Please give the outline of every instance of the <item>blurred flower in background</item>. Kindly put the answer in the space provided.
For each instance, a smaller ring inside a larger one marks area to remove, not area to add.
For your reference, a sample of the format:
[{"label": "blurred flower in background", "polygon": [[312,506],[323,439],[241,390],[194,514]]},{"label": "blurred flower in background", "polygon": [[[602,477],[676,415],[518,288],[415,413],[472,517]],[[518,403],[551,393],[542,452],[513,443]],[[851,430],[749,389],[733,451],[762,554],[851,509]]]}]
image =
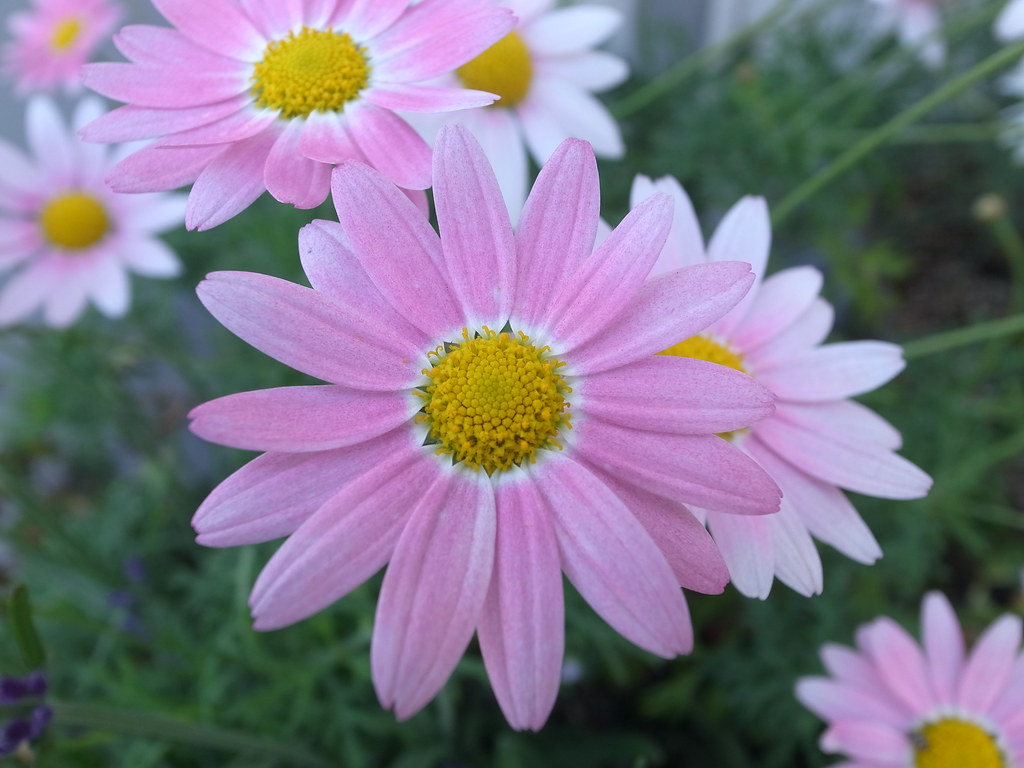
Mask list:
[{"label": "blurred flower in background", "polygon": [[883,617],[858,628],[855,649],[828,644],[820,652],[829,677],[804,677],[797,682],[796,695],[807,708],[829,723],[820,743],[824,752],[845,754],[859,766],[934,768],[1017,768],[1024,759],[1024,656],[1021,652],[1022,618],[1008,614],[995,621],[979,638],[969,656],[965,652],[963,635],[952,606],[944,595],[933,591],[924,598],[921,617],[923,648],[893,620]]},{"label": "blurred flower in background", "polygon": [[745,197],[726,214],[706,246],[689,196],[672,176],[652,181],[640,175],[634,181],[631,201],[634,206],[658,191],[670,194],[676,207],[672,231],[651,277],[688,265],[741,259],[752,263],[756,283],[739,304],[709,328],[666,349],[660,354],[708,360],[751,375],[776,395],[776,412],[746,430],[724,435],[768,471],[784,491],[780,513],[768,516],[741,516],[694,509],[705,520],[728,565],[734,585],[744,595],[767,598],[775,576],[803,595],[820,594],[823,584],[822,564],[811,537],[818,537],[857,561],[872,564],[882,553],[874,537],[840,488],[891,499],[916,499],[928,493],[932,479],[894,452],[901,444],[900,433],[874,412],[846,398],[865,393],[889,381],[904,368],[900,347],[880,341],[850,341],[821,346],[833,327],[833,308],[819,296],[823,275],[813,267],[793,267],[764,278],[772,238],[768,210],[763,198]]},{"label": "blurred flower in background", "polygon": [[8,676],[0,677],[0,718],[6,718],[8,711],[16,714],[10,719],[2,722],[0,729],[0,757],[15,755],[24,756],[23,762],[29,763],[34,762],[31,756],[30,744],[40,738],[53,716],[52,710],[45,702],[48,685],[46,677],[42,671],[35,671],[24,677]]},{"label": "blurred flower in background", "polygon": [[444,80],[447,85],[461,85],[497,94],[501,99],[488,107],[455,112],[448,116],[416,121],[429,136],[442,123],[459,123],[473,131],[495,171],[514,224],[518,219],[531,179],[526,149],[538,165],[545,163],[560,142],[569,137],[590,141],[597,157],[620,158],[625,152],[620,130],[607,109],[592,95],[622,83],[628,77],[628,64],[616,55],[592,49],[610,37],[621,24],[620,13],[605,6],[583,5],[554,9],[554,0],[504,0],[501,4],[512,9],[520,22],[514,31]]},{"label": "blurred flower in background", "polygon": [[32,9],[9,14],[6,27],[13,38],[3,47],[4,71],[12,77],[19,92],[26,93],[63,88],[72,94],[81,90],[80,68],[100,46],[106,43],[121,14],[121,4],[108,0],[33,0]]},{"label": "blurred flower in background", "polygon": [[329,193],[332,164],[351,158],[366,162],[400,187],[423,190],[430,184],[430,149],[413,128],[394,111],[435,112],[487,105],[495,98],[484,92],[428,86],[423,82],[454,70],[508,32],[514,21],[510,12],[471,0],[433,1],[409,8],[407,0],[350,3],[334,0],[312,3],[235,3],[228,0],[156,0],[156,8],[174,25],[173,29],[144,25],[125,27],[114,41],[131,63],[98,63],[85,68],[84,77],[89,88],[129,104],[110,113],[82,132],[88,141],[157,140],[134,154],[114,169],[108,180],[120,192],[159,191],[195,183],[188,197],[187,228],[204,230],[219,225],[245,209],[266,190],[278,200],[307,210],[323,203]]},{"label": "blurred flower in background", "polygon": [[904,46],[915,50],[923,64],[932,69],[938,69],[944,65],[946,58],[946,45],[941,36],[942,21],[939,8],[941,0],[870,0],[879,7],[883,25],[894,32]]},{"label": "blurred flower in background", "polygon": [[[31,156],[0,140],[0,215],[0,269],[20,268],[0,289],[0,325],[23,320],[41,306],[46,324],[60,328],[74,322],[89,301],[111,318],[125,313],[131,300],[127,271],[150,277],[172,277],[181,269],[175,253],[154,236],[184,222],[184,195],[161,194],[121,195],[111,191],[103,178],[125,151],[83,143],[67,125],[53,102],[41,95],[29,101],[26,117],[26,132]],[[72,123],[79,127],[103,113],[99,100],[92,98],[79,102]]]},{"label": "blurred flower in background", "polygon": [[1005,42],[1009,42],[1024,35],[1024,0],[1010,0],[997,18],[995,24],[995,34],[998,39]]}]

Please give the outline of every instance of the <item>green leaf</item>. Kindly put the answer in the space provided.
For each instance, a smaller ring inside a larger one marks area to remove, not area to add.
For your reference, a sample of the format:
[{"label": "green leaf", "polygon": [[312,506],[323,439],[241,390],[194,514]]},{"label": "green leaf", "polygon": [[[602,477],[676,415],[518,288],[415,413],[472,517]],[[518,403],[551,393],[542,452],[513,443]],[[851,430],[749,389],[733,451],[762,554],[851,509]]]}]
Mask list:
[{"label": "green leaf", "polygon": [[14,586],[9,602],[9,612],[14,638],[26,666],[31,670],[39,669],[45,664],[45,652],[33,622],[29,594],[27,588],[21,584]]}]

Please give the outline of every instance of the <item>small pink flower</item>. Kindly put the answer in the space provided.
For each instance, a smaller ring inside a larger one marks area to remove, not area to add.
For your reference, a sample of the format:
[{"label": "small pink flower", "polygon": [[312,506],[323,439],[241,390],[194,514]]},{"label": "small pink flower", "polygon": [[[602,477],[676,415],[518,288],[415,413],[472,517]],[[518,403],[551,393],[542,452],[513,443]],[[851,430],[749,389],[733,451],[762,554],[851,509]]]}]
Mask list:
[{"label": "small pink flower", "polygon": [[[165,194],[121,195],[110,191],[103,178],[120,156],[107,147],[84,144],[65,123],[52,101],[38,95],[28,103],[26,134],[33,157],[27,157],[10,144],[0,141],[0,258],[0,269],[22,267],[0,288],[0,324],[16,323],[42,306],[46,323],[60,328],[72,323],[90,299],[104,315],[120,316],[129,306],[128,270],[150,277],[169,277],[178,274],[180,264],[172,251],[154,235],[183,223],[185,196]],[[92,97],[79,103],[72,123],[78,127],[102,113],[100,101]]]},{"label": "small pink flower", "polygon": [[830,644],[822,647],[821,656],[830,677],[810,677],[799,680],[795,692],[801,703],[830,724],[820,741],[823,751],[848,755],[847,768],[1019,768],[1024,762],[1024,654],[1019,653],[1022,637],[1021,617],[1006,615],[994,622],[979,638],[972,652],[966,656],[962,632],[949,601],[938,591],[926,595],[922,608],[923,648],[900,626],[885,616],[857,630],[857,650]]},{"label": "small pink flower", "polygon": [[882,24],[896,33],[902,45],[915,50],[924,65],[932,69],[939,69],[946,61],[946,46],[941,34],[942,23],[938,0],[871,0],[879,6]]},{"label": "small pink flower", "polygon": [[108,38],[121,15],[120,5],[110,0],[33,0],[32,10],[12,13],[8,20],[8,27],[13,39],[4,49],[4,69],[15,78],[17,89],[21,94],[63,86],[68,93],[77,93],[81,88],[80,67]]},{"label": "small pink flower", "polygon": [[235,546],[288,537],[258,578],[250,600],[257,630],[283,627],[325,608],[387,565],[376,616],[371,653],[374,682],[381,702],[403,719],[415,713],[441,689],[476,631],[498,701],[513,727],[538,729],[545,722],[557,694],[563,650],[562,572],[613,628],[639,646],[666,658],[691,650],[692,631],[681,586],[711,592],[722,590],[728,575],[710,537],[682,503],[749,514],[775,511],[779,490],[752,460],[711,433],[743,427],[771,412],[768,392],[747,376],[699,361],[653,357],[668,341],[698,332],[738,302],[752,281],[746,263],[692,266],[646,282],[671,224],[671,201],[661,195],[640,206],[594,251],[600,189],[593,151],[584,141],[564,142],[540,173],[514,235],[495,177],[480,147],[462,127],[446,127],[440,134],[434,157],[433,184],[440,238],[413,204],[378,172],[353,161],[334,170],[333,191],[341,224],[317,221],[300,231],[299,250],[312,289],[254,273],[214,273],[198,289],[203,304],[229,329],[269,356],[331,384],[248,392],[220,398],[194,409],[192,430],[208,440],[243,449],[266,451],[216,488],[192,520],[202,545]]},{"label": "small pink flower", "polygon": [[133,63],[101,63],[85,67],[85,84],[104,95],[129,103],[88,126],[83,134],[90,141],[158,140],[117,165],[108,180],[120,192],[141,192],[171,189],[195,182],[188,200],[187,227],[204,230],[226,221],[249,206],[266,189],[279,201],[310,209],[322,203],[329,193],[332,165],[348,159],[363,160],[401,187],[422,190],[430,184],[430,149],[396,111],[440,112],[490,104],[495,96],[477,91],[429,86],[422,82],[452,71],[507,33],[515,23],[511,12],[471,0],[427,0],[411,8],[407,0],[309,0],[305,2],[210,0],[153,0],[157,8],[175,27],[127,26],[114,39],[119,49]]},{"label": "small pink flower", "polygon": [[823,276],[813,267],[789,268],[763,280],[771,242],[769,213],[763,198],[745,197],[726,214],[706,247],[689,197],[675,179],[666,177],[655,182],[641,175],[634,183],[632,198],[634,206],[656,191],[668,192],[676,202],[672,232],[651,276],[686,265],[741,259],[751,263],[756,277],[751,291],[730,312],[696,336],[680,339],[663,353],[705,359],[745,371],[777,396],[775,413],[746,430],[727,436],[770,473],[784,491],[780,514],[762,517],[727,515],[707,510],[705,520],[729,567],[734,586],[745,595],[767,598],[775,576],[805,596],[822,591],[822,564],[811,537],[819,538],[859,562],[873,563],[881,554],[878,544],[840,488],[883,498],[907,499],[925,496],[932,482],[926,474],[894,452],[900,447],[900,433],[875,413],[847,398],[871,391],[894,377],[904,366],[900,347],[880,341],[852,341],[821,346],[833,326],[833,308],[819,296]]}]

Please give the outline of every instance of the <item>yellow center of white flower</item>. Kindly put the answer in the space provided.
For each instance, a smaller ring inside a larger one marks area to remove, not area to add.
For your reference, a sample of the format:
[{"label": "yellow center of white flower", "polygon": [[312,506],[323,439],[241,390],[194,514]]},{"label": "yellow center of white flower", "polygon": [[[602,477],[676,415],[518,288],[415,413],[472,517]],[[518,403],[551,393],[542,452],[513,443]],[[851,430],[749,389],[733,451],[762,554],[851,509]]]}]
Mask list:
[{"label": "yellow center of white flower", "polygon": [[304,27],[300,33],[290,32],[287,37],[269,43],[264,51],[262,60],[253,66],[251,91],[258,106],[278,111],[284,118],[305,118],[314,111],[341,112],[347,103],[355,100],[368,83],[371,72],[364,48],[357,45],[348,34]]},{"label": "yellow center of white flower", "polygon": [[80,250],[90,247],[102,239],[110,230],[110,220],[103,204],[93,196],[83,192],[70,192],[56,197],[49,201],[41,212],[39,220],[46,239],[53,245],[66,250]]},{"label": "yellow center of white flower", "polygon": [[912,735],[915,746],[914,768],[1008,768],[1008,762],[992,735],[977,724],[955,718],[943,718],[923,726]]},{"label": "yellow center of white flower", "polygon": [[50,44],[53,50],[59,52],[68,49],[78,38],[82,30],[82,22],[77,18],[71,17],[64,20],[55,27],[50,39]]},{"label": "yellow center of white flower", "polygon": [[529,51],[519,34],[513,31],[475,58],[455,71],[465,87],[495,94],[502,98],[492,106],[503,107],[512,107],[522,101],[528,93],[532,81],[533,69]]},{"label": "yellow center of white flower", "polygon": [[[663,355],[699,359],[728,367],[741,372],[747,373],[742,356],[732,350],[723,344],[712,340],[704,336],[696,335],[676,344],[656,354]],[[719,434],[720,437],[730,440],[747,430],[742,429]]]},{"label": "yellow center of white flower", "polygon": [[571,428],[567,395],[572,391],[558,371],[565,364],[550,355],[549,347],[536,348],[525,333],[496,332],[484,327],[482,333],[473,336],[464,328],[461,343],[448,343],[429,353],[432,368],[422,370],[431,383],[416,392],[426,400],[417,420],[429,427],[428,442],[437,443],[437,454],[451,455],[454,463],[464,462],[475,470],[484,469],[488,474],[527,462],[535,462],[537,451],[544,448],[562,449],[557,439],[560,430]]}]

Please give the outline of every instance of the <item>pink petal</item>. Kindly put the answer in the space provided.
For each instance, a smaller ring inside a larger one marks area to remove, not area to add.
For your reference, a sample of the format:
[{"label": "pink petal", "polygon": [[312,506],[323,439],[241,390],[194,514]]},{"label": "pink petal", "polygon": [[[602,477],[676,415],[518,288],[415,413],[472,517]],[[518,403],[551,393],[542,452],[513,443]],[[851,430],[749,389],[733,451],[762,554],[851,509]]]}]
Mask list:
[{"label": "pink petal", "polygon": [[886,687],[911,712],[927,712],[938,703],[934,697],[924,656],[919,646],[905,630],[886,616],[876,620],[865,629],[863,637],[869,653]]},{"label": "pink petal", "polygon": [[208,163],[197,179],[189,196],[186,214],[186,225],[188,229],[206,230],[225,222],[251,205],[265,191],[264,168],[267,158],[278,135],[276,130],[270,129],[250,138],[229,146]]},{"label": "pink petal", "polygon": [[729,572],[718,548],[708,532],[691,511],[681,504],[655,495],[635,486],[617,482],[613,478],[605,477],[604,481],[625,504],[655,542],[671,567],[680,586],[706,594],[717,594],[722,592],[729,580]]},{"label": "pink petal", "polygon": [[507,109],[482,110],[478,109],[461,116],[462,124],[467,126],[479,142],[497,178],[513,227],[517,227],[527,195],[529,176],[527,159],[515,112]]},{"label": "pink petal", "polygon": [[875,721],[898,728],[903,727],[904,715],[885,701],[862,690],[845,685],[827,678],[815,677],[807,677],[797,681],[796,696],[802,704],[821,718],[830,722],[856,720]]},{"label": "pink petal", "polygon": [[[127,274],[123,264],[111,255],[105,255],[94,262],[91,275],[84,274],[80,277],[86,282],[87,288],[86,293],[90,296],[99,310],[108,317],[121,317],[127,312],[130,302],[130,287]],[[81,303],[76,310],[72,312],[72,316],[77,316],[81,309]]]},{"label": "pink petal", "polygon": [[302,130],[299,143],[301,153],[306,157],[324,163],[340,163],[349,158],[366,162],[365,157],[355,144],[346,127],[346,118],[341,114],[330,112],[315,112],[300,123]]},{"label": "pink petal", "polygon": [[186,108],[215,103],[238,96],[245,90],[244,79],[232,72],[202,71],[186,71],[163,65],[158,66],[115,62],[102,62],[83,65],[82,73],[83,83],[89,88],[112,99],[150,108]]},{"label": "pink petal", "polygon": [[348,110],[347,128],[350,135],[371,166],[375,168],[396,185],[413,189],[425,189],[431,185],[431,152],[426,143],[405,120],[389,110],[365,102],[351,105]]},{"label": "pink petal", "polygon": [[703,236],[691,200],[683,188],[675,178],[668,176],[652,181],[648,176],[636,175],[631,188],[630,205],[634,206],[644,199],[658,192],[664,192],[672,197],[674,206],[672,227],[664,248],[650,274],[652,278],[681,267],[705,262],[705,254]]},{"label": "pink petal", "polygon": [[726,440],[712,436],[685,436],[635,430],[605,423],[594,417],[581,422],[574,431],[579,452],[614,477],[679,502],[721,511],[763,515],[777,510],[780,493],[774,482],[755,462]]},{"label": "pink petal", "polygon": [[550,713],[558,693],[564,645],[564,614],[561,569],[556,536],[547,507],[530,478],[524,474],[521,478],[500,484],[496,493],[497,520],[494,573],[477,630],[482,654],[494,692],[509,723],[515,729],[540,730]]},{"label": "pink petal", "polygon": [[220,102],[183,109],[155,109],[128,105],[117,108],[85,126],[80,132],[83,140],[95,142],[119,142],[150,138],[185,131],[212,123],[242,110],[249,100],[248,96],[240,96]]},{"label": "pink petal", "polygon": [[628,364],[655,354],[702,331],[729,310],[745,293],[753,280],[747,264],[738,262],[721,262],[686,267],[647,281],[609,327],[572,352],[570,362],[574,374],[591,374]]},{"label": "pink petal", "polygon": [[338,215],[352,250],[378,290],[408,321],[435,339],[465,325],[465,320],[450,289],[445,275],[437,265],[443,265],[440,240],[430,225],[406,196],[377,172],[360,163],[347,161],[334,171],[332,188]]},{"label": "pink petal", "polygon": [[[277,116],[264,112],[259,112],[243,108],[213,122],[177,132],[165,131],[169,135],[157,142],[157,146],[179,146],[221,144],[245,140],[265,130],[277,121]],[[174,113],[178,110],[165,110]]]},{"label": "pink petal", "polygon": [[22,320],[33,312],[45,302],[54,282],[55,275],[52,260],[36,260],[8,279],[0,289],[0,327]]},{"label": "pink petal", "polygon": [[672,222],[672,200],[666,195],[659,194],[644,201],[634,208],[604,242],[564,282],[546,317],[552,333],[567,350],[584,344],[607,327],[625,305],[636,296],[640,286],[646,279],[664,244]]},{"label": "pink petal", "polygon": [[125,265],[137,274],[148,277],[163,278],[178,276],[181,272],[181,264],[173,250],[161,241],[153,238],[138,239],[126,247],[122,257]]},{"label": "pink petal", "polygon": [[957,704],[968,712],[987,712],[1001,695],[1012,675],[1015,660],[1020,649],[1022,638],[1022,618],[1017,616],[1005,615],[995,621],[976,642],[963,670],[957,695]]},{"label": "pink petal", "polygon": [[935,696],[940,703],[948,705],[955,702],[964,662],[964,642],[960,626],[952,607],[946,597],[938,592],[931,592],[925,597],[922,607],[922,632],[925,655]]},{"label": "pink petal", "polygon": [[160,192],[193,183],[206,167],[226,150],[221,146],[211,146],[180,148],[164,148],[149,146],[136,151],[114,166],[106,178],[113,191],[120,193],[139,193]]},{"label": "pink petal", "polygon": [[305,157],[300,150],[301,123],[292,120],[281,132],[269,153],[264,170],[264,180],[266,188],[274,198],[283,203],[289,203],[301,209],[314,208],[325,201],[330,191],[332,166]]},{"label": "pink petal", "polygon": [[828,672],[848,687],[879,697],[885,696],[888,703],[896,707],[900,706],[898,700],[891,697],[874,666],[867,657],[845,646],[829,643],[822,647],[820,656]]},{"label": "pink petal", "polygon": [[902,442],[901,433],[878,414],[857,402],[849,400],[838,400],[816,403],[779,403],[776,415],[789,423],[810,431],[828,435],[834,439],[852,444],[868,443],[892,450],[900,449]]},{"label": "pink petal", "polygon": [[656,356],[581,379],[574,387],[580,401],[580,409],[613,424],[647,430],[685,434],[708,434],[728,432],[748,426],[772,413],[774,398],[749,375],[698,359]]},{"label": "pink petal", "polygon": [[743,449],[765,469],[779,485],[790,509],[796,514],[812,535],[861,563],[872,564],[883,554],[874,536],[847,498],[836,487],[806,474],[779,457],[759,440],[755,434],[748,437],[743,444]]},{"label": "pink petal", "polygon": [[422,349],[430,349],[432,340],[406,321],[378,291],[353,253],[340,224],[330,221],[316,220],[299,231],[299,247],[301,263],[312,287],[334,301],[355,311],[359,316],[374,317]]},{"label": "pink petal", "polygon": [[484,473],[445,473],[430,486],[420,489],[420,497],[401,536],[384,579],[377,608],[371,651],[372,678],[381,704],[403,720],[414,714],[441,689],[472,638],[490,585],[495,547],[495,494]]},{"label": "pink petal", "polygon": [[809,533],[798,514],[794,511],[788,499],[784,494],[779,513],[770,517],[775,551],[775,573],[782,582],[804,596],[813,596],[821,593],[823,588],[823,571],[820,557]]},{"label": "pink petal", "polygon": [[507,211],[495,176],[480,146],[466,129],[460,126],[443,126],[436,140],[433,169],[435,206],[442,247],[453,292],[473,325],[508,317],[514,296],[516,265],[515,245]]},{"label": "pink petal", "polygon": [[237,3],[230,0],[153,0],[154,5],[163,16],[189,38],[215,53],[224,53],[234,58],[254,62],[258,60],[266,42]]},{"label": "pink petal", "polygon": [[69,133],[64,119],[54,102],[45,96],[37,95],[30,99],[26,108],[26,135],[31,152],[43,168],[48,169],[50,173],[63,176],[68,173],[68,169],[77,166],[77,153],[73,142],[77,143]]},{"label": "pink petal", "polygon": [[666,658],[691,651],[693,642],[692,629],[686,604],[673,573],[661,551],[625,505],[599,477],[569,458],[564,456],[546,463],[539,473],[539,487],[549,504],[555,523],[563,569],[571,582],[597,613],[617,631],[639,647]]},{"label": "pink petal", "polygon": [[440,469],[438,464],[420,451],[409,451],[363,468],[363,472],[325,503],[297,529],[279,549],[261,572],[250,597],[255,630],[270,630],[287,626],[314,614],[347,594],[383,567],[391,556],[422,488],[434,481]]},{"label": "pink petal", "polygon": [[596,161],[591,147],[580,140],[570,140],[563,143],[540,171],[525,205],[516,235],[516,242],[519,265],[514,313],[529,325],[535,325],[545,317],[554,297],[566,280],[592,252],[599,214],[600,194]]},{"label": "pink petal", "polygon": [[[240,0],[242,7],[252,23],[258,27],[261,34],[269,40],[278,39],[286,36],[288,32],[299,29],[304,22],[312,29],[317,29],[320,25],[307,20],[303,0]],[[336,0],[332,0],[330,6],[336,5]]]},{"label": "pink petal", "polygon": [[135,62],[150,65],[166,65],[192,72],[204,71],[234,72],[244,81],[250,72],[249,65],[223,55],[221,48],[210,50],[197,44],[176,29],[147,25],[126,25],[113,37],[113,41],[120,52],[127,58]]},{"label": "pink petal", "polygon": [[829,483],[864,494],[893,499],[913,499],[925,496],[931,485],[931,478],[910,462],[889,450],[866,443],[855,444],[838,442],[829,435],[824,435],[795,426],[780,418],[769,418],[758,423],[754,428],[756,436],[783,458],[799,469]]},{"label": "pink petal", "polygon": [[764,279],[771,243],[771,229],[769,213],[765,200],[760,197],[747,196],[738,201],[725,215],[708,242],[707,257],[712,262],[739,260],[749,263],[756,280],[749,294],[724,318],[715,326],[714,331],[727,338],[731,336],[731,331],[742,319],[758,291],[760,281]]},{"label": "pink petal", "polygon": [[1012,672],[1000,698],[996,701],[991,710],[991,716],[998,721],[1007,722],[1019,731],[1020,735],[1024,737],[1024,653],[1017,658]]},{"label": "pink petal", "polygon": [[831,726],[821,738],[820,744],[823,751],[835,753],[843,752],[855,758],[887,766],[903,765],[913,756],[912,748],[906,736],[898,730],[888,725],[860,720],[845,720]]},{"label": "pink petal", "polygon": [[379,85],[368,91],[366,97],[371,103],[384,109],[417,113],[436,113],[483,107],[491,104],[496,100],[494,95],[480,91],[454,87],[425,86],[417,84],[406,84],[391,83]]},{"label": "pink petal", "polygon": [[852,341],[832,344],[800,352],[762,365],[756,373],[760,381],[782,399],[800,401],[823,401],[851,397],[868,392],[886,383],[898,374],[905,366],[900,346],[878,341]]},{"label": "pink petal", "polygon": [[408,7],[408,0],[349,0],[345,3],[340,3],[335,18],[345,30],[349,32],[358,40],[373,38],[391,26],[401,17]]},{"label": "pink petal", "polygon": [[418,376],[422,351],[375,318],[362,316],[325,298],[313,290],[268,276],[239,272],[217,272],[208,276],[197,289],[201,301],[222,324],[245,341],[271,357],[304,373],[331,382],[344,382],[347,387],[379,391],[394,391],[408,388]]},{"label": "pink petal", "polygon": [[787,329],[802,316],[818,296],[823,282],[823,277],[820,271],[812,267],[794,267],[775,274],[764,280],[749,305],[742,319],[732,329],[729,339],[736,347],[745,351],[752,349],[770,340]]},{"label": "pink petal", "polygon": [[805,312],[786,329],[748,354],[748,360],[756,369],[761,362],[788,357],[824,342],[830,333],[834,319],[834,311],[831,304],[818,297]]},{"label": "pink petal", "polygon": [[772,526],[772,516],[754,516],[730,514],[709,511],[707,515],[708,527],[728,567],[728,571],[734,586],[743,596],[764,599],[768,597],[774,580],[775,570],[775,547]]},{"label": "pink petal", "polygon": [[223,547],[265,542],[291,534],[319,508],[348,483],[391,456],[419,452],[411,430],[399,429],[381,437],[349,448],[314,453],[294,454],[267,453],[251,461],[226,479],[207,497],[193,517],[192,524],[198,534],[197,542],[206,546]]},{"label": "pink petal", "polygon": [[245,450],[306,452],[327,450],[356,444],[385,433],[411,419],[417,408],[407,395],[355,391],[332,385],[284,387],[239,393],[215,399],[193,409],[188,418],[193,419],[190,429],[205,440]]}]

